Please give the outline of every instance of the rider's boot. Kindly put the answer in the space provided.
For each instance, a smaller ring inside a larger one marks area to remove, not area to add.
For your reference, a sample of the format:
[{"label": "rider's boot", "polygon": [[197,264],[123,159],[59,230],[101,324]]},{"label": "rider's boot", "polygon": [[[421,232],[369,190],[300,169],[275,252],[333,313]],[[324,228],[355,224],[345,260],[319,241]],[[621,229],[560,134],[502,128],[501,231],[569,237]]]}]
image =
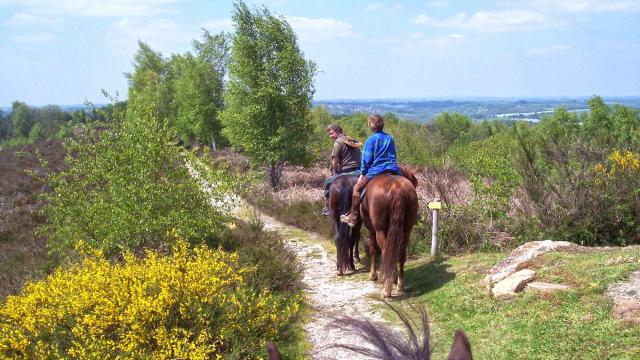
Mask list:
[{"label": "rider's boot", "polygon": [[321,214],[325,216],[329,216],[330,214],[328,207],[328,198],[325,198],[325,204],[322,210]]},{"label": "rider's boot", "polygon": [[341,215],[340,220],[341,222],[345,223],[351,227],[355,227],[359,219],[359,208],[361,201],[360,195],[352,195],[352,206],[350,212],[346,214]]}]

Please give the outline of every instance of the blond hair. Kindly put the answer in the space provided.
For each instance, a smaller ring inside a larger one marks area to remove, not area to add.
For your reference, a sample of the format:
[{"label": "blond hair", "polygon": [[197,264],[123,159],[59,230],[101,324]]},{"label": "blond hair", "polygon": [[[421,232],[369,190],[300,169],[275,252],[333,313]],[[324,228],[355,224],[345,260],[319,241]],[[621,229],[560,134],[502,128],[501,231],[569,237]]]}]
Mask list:
[{"label": "blond hair", "polygon": [[371,115],[367,118],[367,123],[370,128],[374,131],[381,130],[383,130],[384,126],[384,119],[381,115],[375,114]]}]

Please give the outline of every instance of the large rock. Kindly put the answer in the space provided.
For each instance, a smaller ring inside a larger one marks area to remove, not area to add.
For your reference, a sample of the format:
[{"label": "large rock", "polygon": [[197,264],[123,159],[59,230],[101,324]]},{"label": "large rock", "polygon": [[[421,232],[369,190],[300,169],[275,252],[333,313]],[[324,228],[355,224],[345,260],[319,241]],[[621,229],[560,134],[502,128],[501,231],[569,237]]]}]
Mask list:
[{"label": "large rock", "polygon": [[633,323],[640,324],[640,270],[639,270],[632,273],[627,281],[611,285],[608,290],[608,295],[612,298],[614,303],[613,310],[614,315],[624,321],[628,321]]},{"label": "large rock", "polygon": [[523,244],[514,250],[508,257],[492,268],[483,281],[483,283],[489,287],[493,284],[506,278],[515,272],[520,264],[527,262],[539,255],[544,253],[562,248],[577,246],[571,242],[561,241],[543,240],[545,241],[534,241]]},{"label": "large rock", "polygon": [[535,272],[529,269],[525,269],[514,273],[499,282],[493,287],[492,292],[493,296],[497,298],[500,297],[509,297],[514,295],[518,292],[522,290],[535,276]]},{"label": "large rock", "polygon": [[527,284],[526,289],[527,291],[532,290],[536,290],[542,292],[551,292],[561,290],[567,290],[572,288],[572,286],[561,284],[550,283],[544,282],[531,282]]}]

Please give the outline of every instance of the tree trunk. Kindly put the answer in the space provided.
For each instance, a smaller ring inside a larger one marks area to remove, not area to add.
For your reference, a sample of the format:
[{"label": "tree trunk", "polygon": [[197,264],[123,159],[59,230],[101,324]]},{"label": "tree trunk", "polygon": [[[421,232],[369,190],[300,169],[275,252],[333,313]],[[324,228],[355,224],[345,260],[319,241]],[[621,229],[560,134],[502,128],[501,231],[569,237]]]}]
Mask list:
[{"label": "tree trunk", "polygon": [[271,161],[268,166],[268,171],[269,181],[274,191],[280,184],[282,177],[284,162],[282,161]]}]

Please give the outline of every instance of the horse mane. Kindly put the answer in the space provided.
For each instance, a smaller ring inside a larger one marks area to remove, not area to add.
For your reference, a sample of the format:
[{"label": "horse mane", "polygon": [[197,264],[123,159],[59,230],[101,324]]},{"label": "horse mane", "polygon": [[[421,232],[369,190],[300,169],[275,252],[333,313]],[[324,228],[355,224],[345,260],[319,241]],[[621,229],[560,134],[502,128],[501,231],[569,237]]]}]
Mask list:
[{"label": "horse mane", "polygon": [[429,323],[425,306],[420,304],[417,311],[420,317],[421,331],[417,330],[419,326],[404,313],[387,302],[384,302],[398,317],[403,323],[406,335],[372,323],[366,319],[358,319],[346,316],[333,318],[332,325],[360,336],[370,347],[342,344],[338,344],[331,346],[346,349],[376,359],[385,359],[394,360],[398,359],[421,360],[429,360],[431,356]]},{"label": "horse mane", "polygon": [[398,165],[399,168],[402,176],[406,178],[413,184],[414,188],[417,188],[418,184],[418,181],[415,175],[419,172],[420,172],[420,169],[414,166],[402,165]]}]

